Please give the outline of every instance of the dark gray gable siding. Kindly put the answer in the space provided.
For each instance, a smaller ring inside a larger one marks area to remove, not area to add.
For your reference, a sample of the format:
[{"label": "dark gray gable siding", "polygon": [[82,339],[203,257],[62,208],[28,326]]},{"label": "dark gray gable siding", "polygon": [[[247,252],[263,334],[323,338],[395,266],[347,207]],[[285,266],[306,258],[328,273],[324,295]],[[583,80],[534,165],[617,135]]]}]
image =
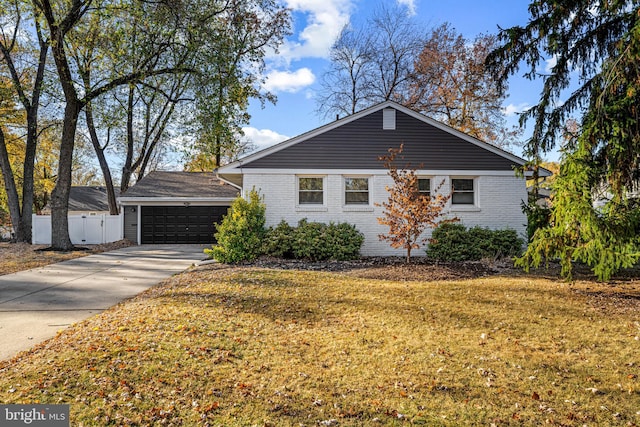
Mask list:
[{"label": "dark gray gable siding", "polygon": [[382,162],[378,160],[379,156],[385,155],[391,147],[396,148],[404,143],[404,161],[422,169],[441,170],[512,170],[516,163],[508,159],[399,111],[396,112],[396,130],[382,130],[383,110],[377,110],[368,115],[266,156],[247,163],[242,164],[242,168],[313,169],[374,169],[383,168]]}]

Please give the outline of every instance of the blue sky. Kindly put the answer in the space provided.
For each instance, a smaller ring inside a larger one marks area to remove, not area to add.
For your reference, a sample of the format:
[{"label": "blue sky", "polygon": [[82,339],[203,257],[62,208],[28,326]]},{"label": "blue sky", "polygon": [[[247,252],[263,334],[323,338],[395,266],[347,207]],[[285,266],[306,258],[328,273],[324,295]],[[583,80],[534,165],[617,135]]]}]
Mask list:
[{"label": "blue sky", "polygon": [[[323,71],[327,66],[329,49],[343,26],[350,21],[362,21],[381,1],[391,6],[395,2],[404,4],[418,22],[424,25],[425,33],[431,28],[447,22],[451,23],[460,34],[471,39],[481,33],[496,33],[499,26],[503,28],[527,24],[529,0],[327,0],[282,0],[293,12],[294,34],[287,39],[279,54],[268,56],[265,87],[278,96],[276,105],[268,104],[262,109],[259,102],[253,102],[250,107],[251,123],[244,129],[246,138],[262,148],[300,134],[325,124],[326,120],[316,113],[315,97]],[[510,80],[509,96],[504,105],[509,123],[515,124],[517,120],[515,113],[537,103],[540,84],[515,77]],[[513,152],[520,154],[516,146]]]}]

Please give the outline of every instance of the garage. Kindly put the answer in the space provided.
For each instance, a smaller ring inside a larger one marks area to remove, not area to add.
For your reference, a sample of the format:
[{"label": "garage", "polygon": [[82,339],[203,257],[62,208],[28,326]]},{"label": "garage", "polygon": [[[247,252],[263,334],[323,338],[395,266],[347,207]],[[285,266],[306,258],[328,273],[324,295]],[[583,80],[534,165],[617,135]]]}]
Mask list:
[{"label": "garage", "polygon": [[238,187],[221,180],[212,173],[196,172],[152,171],[118,198],[123,212],[123,230],[125,238],[137,244],[199,244],[208,245],[214,243],[215,224],[220,223],[234,200],[240,193]]},{"label": "garage", "polygon": [[165,244],[169,243],[178,244],[206,244],[215,243],[215,228],[214,224],[219,223],[227,212],[228,206],[141,206],[141,244]]}]

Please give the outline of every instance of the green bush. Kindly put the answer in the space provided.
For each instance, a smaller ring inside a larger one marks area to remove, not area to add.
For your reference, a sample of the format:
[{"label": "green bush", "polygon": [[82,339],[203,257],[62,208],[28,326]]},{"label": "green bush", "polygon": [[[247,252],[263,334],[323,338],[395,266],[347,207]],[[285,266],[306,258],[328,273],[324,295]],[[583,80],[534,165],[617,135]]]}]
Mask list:
[{"label": "green bush", "polygon": [[468,229],[464,225],[448,223],[442,225],[434,230],[427,251],[427,257],[442,261],[458,261],[479,260],[485,258],[494,259],[519,255],[522,251],[523,241],[514,229],[493,230],[476,226]]},{"label": "green bush", "polygon": [[302,219],[295,228],[283,221],[274,228],[268,230],[263,247],[266,254],[281,257],[292,257],[298,259],[306,259],[314,261],[331,259],[338,260],[344,260],[357,258],[365,237],[352,225],[345,223],[336,224],[332,222],[328,224],[313,222]]},{"label": "green bush", "polygon": [[331,259],[340,260],[347,260],[357,258],[364,240],[364,235],[357,230],[355,226],[347,223],[337,223],[339,224],[330,223],[325,230],[325,240],[324,244]]},{"label": "green bush", "polygon": [[302,219],[295,230],[292,241],[292,250],[294,258],[300,259],[321,260],[329,258],[328,251],[323,243],[324,241],[324,236],[327,225],[319,222],[309,222],[305,219]]},{"label": "green bush", "polygon": [[294,231],[295,229],[284,220],[282,220],[275,228],[271,227],[267,230],[263,244],[263,249],[264,253],[273,256],[283,258],[293,258],[293,253],[292,246]]},{"label": "green bush", "polygon": [[266,231],[265,226],[265,214],[266,208],[258,192],[254,188],[249,194],[249,201],[241,197],[236,198],[232,205],[220,224],[216,224],[216,231],[215,236],[217,244],[210,249],[205,249],[205,253],[222,263],[233,263],[243,261],[252,260],[259,256],[262,252],[263,239]]}]

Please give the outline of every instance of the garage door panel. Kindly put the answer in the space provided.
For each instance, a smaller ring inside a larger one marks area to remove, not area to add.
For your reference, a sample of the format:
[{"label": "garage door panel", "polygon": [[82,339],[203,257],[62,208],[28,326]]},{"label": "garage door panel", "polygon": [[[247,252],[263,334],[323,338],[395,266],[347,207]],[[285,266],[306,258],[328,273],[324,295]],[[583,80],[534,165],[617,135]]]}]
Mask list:
[{"label": "garage door panel", "polygon": [[215,243],[214,233],[215,229],[214,223],[219,223],[228,210],[228,206],[142,206],[141,215],[141,243],[174,243],[178,244],[197,243]]}]

